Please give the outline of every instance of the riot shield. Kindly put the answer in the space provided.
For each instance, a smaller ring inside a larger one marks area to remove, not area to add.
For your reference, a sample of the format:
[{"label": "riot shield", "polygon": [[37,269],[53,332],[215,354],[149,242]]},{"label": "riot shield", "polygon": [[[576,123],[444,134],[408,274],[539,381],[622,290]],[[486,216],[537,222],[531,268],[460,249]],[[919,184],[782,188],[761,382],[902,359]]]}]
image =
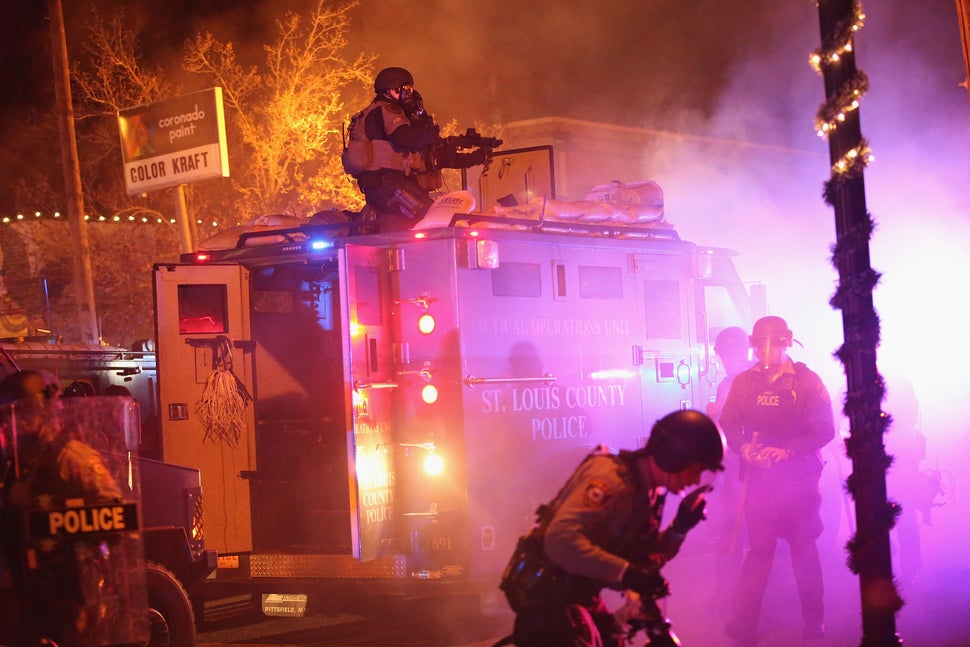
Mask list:
[{"label": "riot shield", "polygon": [[24,400],[0,407],[0,428],[5,469],[3,542],[4,556],[19,605],[12,643],[33,646],[46,639],[62,647],[99,647],[147,644],[149,634],[143,548],[140,524],[138,463],[135,459],[140,430],[138,406],[130,397],[54,397],[44,400]]}]

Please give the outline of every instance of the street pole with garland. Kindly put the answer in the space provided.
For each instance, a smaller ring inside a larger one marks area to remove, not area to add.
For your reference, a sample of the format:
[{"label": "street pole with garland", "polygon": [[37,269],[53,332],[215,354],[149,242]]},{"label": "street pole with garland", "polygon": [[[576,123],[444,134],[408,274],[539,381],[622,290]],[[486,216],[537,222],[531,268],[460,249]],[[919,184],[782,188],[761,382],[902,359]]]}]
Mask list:
[{"label": "street pole with garland", "polygon": [[873,304],[872,292],[880,277],[870,266],[869,243],[874,226],[865,202],[864,169],[871,160],[871,152],[860,131],[859,104],[868,87],[868,78],[856,68],[853,47],[855,33],[861,28],[865,18],[860,3],[852,0],[818,0],[821,48],[812,54],[811,62],[823,76],[826,99],[816,115],[816,131],[828,139],[832,173],[824,188],[824,199],[835,211],[836,241],[831,259],[839,275],[839,285],[829,303],[842,312],[844,343],[836,353],[844,367],[847,383],[844,412],[850,423],[850,434],[844,445],[854,467],[846,485],[854,501],[858,530],[848,543],[849,567],[860,579],[862,623],[862,647],[886,647],[903,645],[896,631],[895,616],[902,605],[893,577],[889,534],[899,513],[899,505],[887,499],[886,474],[893,460],[885,451],[883,436],[891,420],[880,410],[886,387],[877,369],[876,354],[881,328]]}]

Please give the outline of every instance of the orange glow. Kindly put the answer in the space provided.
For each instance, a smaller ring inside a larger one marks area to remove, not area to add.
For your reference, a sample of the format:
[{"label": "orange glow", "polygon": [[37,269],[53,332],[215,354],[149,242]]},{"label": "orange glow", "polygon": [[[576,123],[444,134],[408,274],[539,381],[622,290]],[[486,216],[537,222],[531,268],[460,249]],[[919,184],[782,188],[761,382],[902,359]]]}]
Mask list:
[{"label": "orange glow", "polygon": [[423,468],[426,473],[431,476],[436,476],[442,473],[444,469],[444,462],[441,456],[435,453],[432,453],[427,456],[423,462]]},{"label": "orange glow", "polygon": [[421,396],[423,401],[428,404],[432,404],[437,401],[438,397],[438,390],[434,385],[428,384],[423,387],[421,392]]}]

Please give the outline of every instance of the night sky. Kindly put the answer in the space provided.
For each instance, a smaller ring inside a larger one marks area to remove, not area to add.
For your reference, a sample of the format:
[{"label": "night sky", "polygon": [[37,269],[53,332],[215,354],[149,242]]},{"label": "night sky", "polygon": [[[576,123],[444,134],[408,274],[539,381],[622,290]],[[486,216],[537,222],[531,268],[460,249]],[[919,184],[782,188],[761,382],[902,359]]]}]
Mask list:
[{"label": "night sky", "polygon": [[[400,65],[412,70],[426,102],[440,120],[503,122],[554,115],[641,127],[708,133],[803,147],[812,145],[811,119],[821,99],[821,81],[806,63],[809,52],[819,46],[818,12],[813,2],[682,0],[603,0],[596,3],[555,0],[469,2],[465,0],[363,0],[355,11],[347,55],[362,51],[378,55],[378,65]],[[924,3],[875,1],[863,5],[870,19],[858,39],[858,64],[872,77],[875,94],[908,97],[891,108],[903,118],[919,116],[927,99],[967,108],[967,94],[956,87],[965,75],[954,3],[938,0]],[[104,14],[123,8],[140,37],[147,58],[157,61],[178,61],[183,41],[205,28],[253,53],[276,32],[274,22],[285,8],[298,11],[310,5],[311,0],[241,3],[222,0],[64,2],[71,57],[80,56],[81,23],[94,5]],[[2,26],[7,60],[0,70],[4,104],[36,99],[48,91],[50,72],[44,2],[4,4]]]}]

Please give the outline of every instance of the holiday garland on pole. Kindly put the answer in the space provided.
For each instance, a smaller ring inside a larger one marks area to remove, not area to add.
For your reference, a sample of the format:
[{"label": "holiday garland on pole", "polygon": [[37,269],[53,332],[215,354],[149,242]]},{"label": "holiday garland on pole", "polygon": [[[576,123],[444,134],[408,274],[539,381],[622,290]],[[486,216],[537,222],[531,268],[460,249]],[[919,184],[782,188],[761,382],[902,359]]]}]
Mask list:
[{"label": "holiday garland on pole", "polygon": [[868,79],[854,67],[853,36],[862,26],[865,18],[860,4],[851,0],[818,0],[822,47],[811,55],[810,62],[824,77],[826,100],[817,112],[815,127],[819,135],[828,137],[832,173],[824,188],[824,201],[834,208],[837,236],[831,259],[839,274],[839,285],[829,304],[842,312],[844,343],[836,353],[844,366],[847,382],[844,412],[850,423],[850,435],[844,446],[854,468],[846,484],[855,504],[858,531],[848,544],[849,566],[860,578],[863,634],[862,647],[902,645],[895,628],[895,613],[903,606],[893,581],[889,534],[899,512],[898,505],[887,500],[886,473],[893,460],[884,452],[883,436],[890,421],[880,410],[885,388],[876,366],[876,353],[881,329],[873,305],[872,292],[880,277],[870,266],[869,243],[874,225],[865,203],[864,170],[873,156],[860,130],[859,103],[868,88]]}]

